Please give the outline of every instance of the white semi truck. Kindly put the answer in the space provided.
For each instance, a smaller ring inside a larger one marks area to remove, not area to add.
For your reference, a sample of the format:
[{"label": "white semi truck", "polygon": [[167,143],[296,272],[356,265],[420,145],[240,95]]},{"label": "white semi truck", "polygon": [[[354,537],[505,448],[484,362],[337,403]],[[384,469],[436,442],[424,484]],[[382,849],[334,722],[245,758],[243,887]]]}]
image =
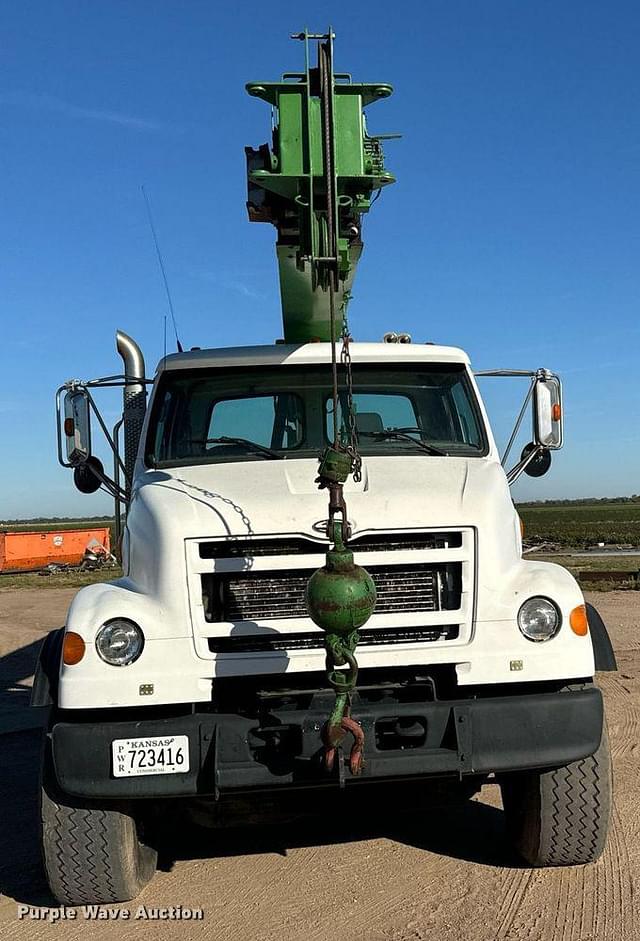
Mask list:
[{"label": "white semi truck", "polygon": [[[134,898],[156,869],[155,809],[180,810],[219,826],[239,802],[257,812],[270,798],[311,804],[311,796],[330,792],[347,797],[367,785],[431,788],[468,798],[489,780],[501,785],[509,832],[521,856],[531,865],[572,865],[594,861],[605,847],[611,796],[611,767],[601,693],[593,681],[597,669],[616,669],[606,629],[569,572],[557,565],[523,559],[520,521],[508,488],[522,471],[539,476],[562,441],[561,382],[545,369],[527,373],[528,391],[518,425],[531,407],[533,440],[510,471],[500,459],[468,355],[456,348],[407,342],[407,335],[389,334],[382,343],[355,343],[342,330],[342,361],[336,365],[336,331],[329,338],[226,349],[195,349],[162,357],[153,380],[146,379],[143,355],[131,337],[117,334],[124,374],[92,383],[71,381],[59,390],[59,454],[84,492],[106,487],[127,510],[122,536],[123,577],[78,591],[63,628],[47,637],[38,664],[32,703],[49,708],[42,769],[42,844],[49,885],[61,904],[105,903]],[[354,623],[358,672],[343,701],[341,734],[327,737],[327,717],[334,706],[345,659],[327,662],[326,630],[310,617],[308,583],[336,539],[336,492],[343,540],[375,585],[375,608],[366,623]],[[96,384],[124,386],[124,457],[99,416],[92,393]],[[318,455],[347,452],[356,474],[322,489],[316,483]],[[114,472],[110,477],[92,452],[89,415],[94,412],[115,450]]]}]

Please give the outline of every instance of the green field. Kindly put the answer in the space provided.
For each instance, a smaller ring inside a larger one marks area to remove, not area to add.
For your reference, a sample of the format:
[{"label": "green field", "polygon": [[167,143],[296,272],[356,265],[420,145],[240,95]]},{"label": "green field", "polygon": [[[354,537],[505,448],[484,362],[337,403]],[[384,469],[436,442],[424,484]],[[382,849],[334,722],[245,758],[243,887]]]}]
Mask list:
[{"label": "green field", "polygon": [[517,508],[525,527],[525,538],[528,544],[546,542],[558,543],[563,546],[584,548],[602,542],[608,546],[625,545],[640,547],[640,503],[611,503],[523,506]]}]

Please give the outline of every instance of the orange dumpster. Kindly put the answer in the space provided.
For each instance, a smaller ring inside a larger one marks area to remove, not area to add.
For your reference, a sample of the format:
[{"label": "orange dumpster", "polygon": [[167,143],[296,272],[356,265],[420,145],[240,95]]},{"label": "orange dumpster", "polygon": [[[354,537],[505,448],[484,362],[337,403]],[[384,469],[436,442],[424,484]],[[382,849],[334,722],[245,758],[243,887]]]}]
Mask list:
[{"label": "orange dumpster", "polygon": [[97,542],[106,552],[110,552],[110,527],[92,529],[64,530],[41,532],[0,532],[0,573],[37,570],[51,563],[69,564],[73,565],[81,562],[89,544]]}]

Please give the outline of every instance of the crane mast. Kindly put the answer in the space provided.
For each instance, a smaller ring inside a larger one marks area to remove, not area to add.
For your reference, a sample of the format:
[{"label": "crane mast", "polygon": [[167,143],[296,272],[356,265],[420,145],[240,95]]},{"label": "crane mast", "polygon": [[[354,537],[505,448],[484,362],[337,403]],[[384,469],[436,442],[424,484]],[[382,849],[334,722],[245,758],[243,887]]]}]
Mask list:
[{"label": "crane mast", "polygon": [[[363,108],[392,94],[391,85],[354,83],[349,74],[333,72],[333,31],[326,34],[302,32],[291,37],[305,43],[305,72],[283,74],[280,82],[248,82],[247,93],[266,102],[272,107],[272,141],[255,149],[246,147],[249,221],[271,223],[277,228],[277,251],[284,335],[286,343],[337,340],[343,330],[355,272],[362,250],[362,216],[367,213],[382,188],[396,180],[385,168],[381,141],[399,135],[369,135]],[[311,45],[317,45],[317,65],[310,65]]]}]

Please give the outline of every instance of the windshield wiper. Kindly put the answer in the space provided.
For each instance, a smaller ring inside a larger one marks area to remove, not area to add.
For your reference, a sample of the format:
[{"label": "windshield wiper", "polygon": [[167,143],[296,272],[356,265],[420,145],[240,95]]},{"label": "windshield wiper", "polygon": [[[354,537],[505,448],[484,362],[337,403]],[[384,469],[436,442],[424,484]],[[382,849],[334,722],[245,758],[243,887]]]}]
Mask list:
[{"label": "windshield wiper", "polygon": [[414,438],[412,434],[422,434],[422,430],[418,428],[399,428],[397,429],[386,429],[382,431],[359,431],[359,437],[369,437],[381,441],[389,439],[396,439],[405,440],[410,442],[416,444],[428,453],[437,456],[449,456],[446,452],[427,442],[419,438]]},{"label": "windshield wiper", "polygon": [[205,444],[234,444],[246,447],[248,450],[252,450],[256,452],[272,459],[283,459],[283,455],[275,450],[264,446],[258,443],[242,437],[221,436],[219,437],[205,439]]}]

